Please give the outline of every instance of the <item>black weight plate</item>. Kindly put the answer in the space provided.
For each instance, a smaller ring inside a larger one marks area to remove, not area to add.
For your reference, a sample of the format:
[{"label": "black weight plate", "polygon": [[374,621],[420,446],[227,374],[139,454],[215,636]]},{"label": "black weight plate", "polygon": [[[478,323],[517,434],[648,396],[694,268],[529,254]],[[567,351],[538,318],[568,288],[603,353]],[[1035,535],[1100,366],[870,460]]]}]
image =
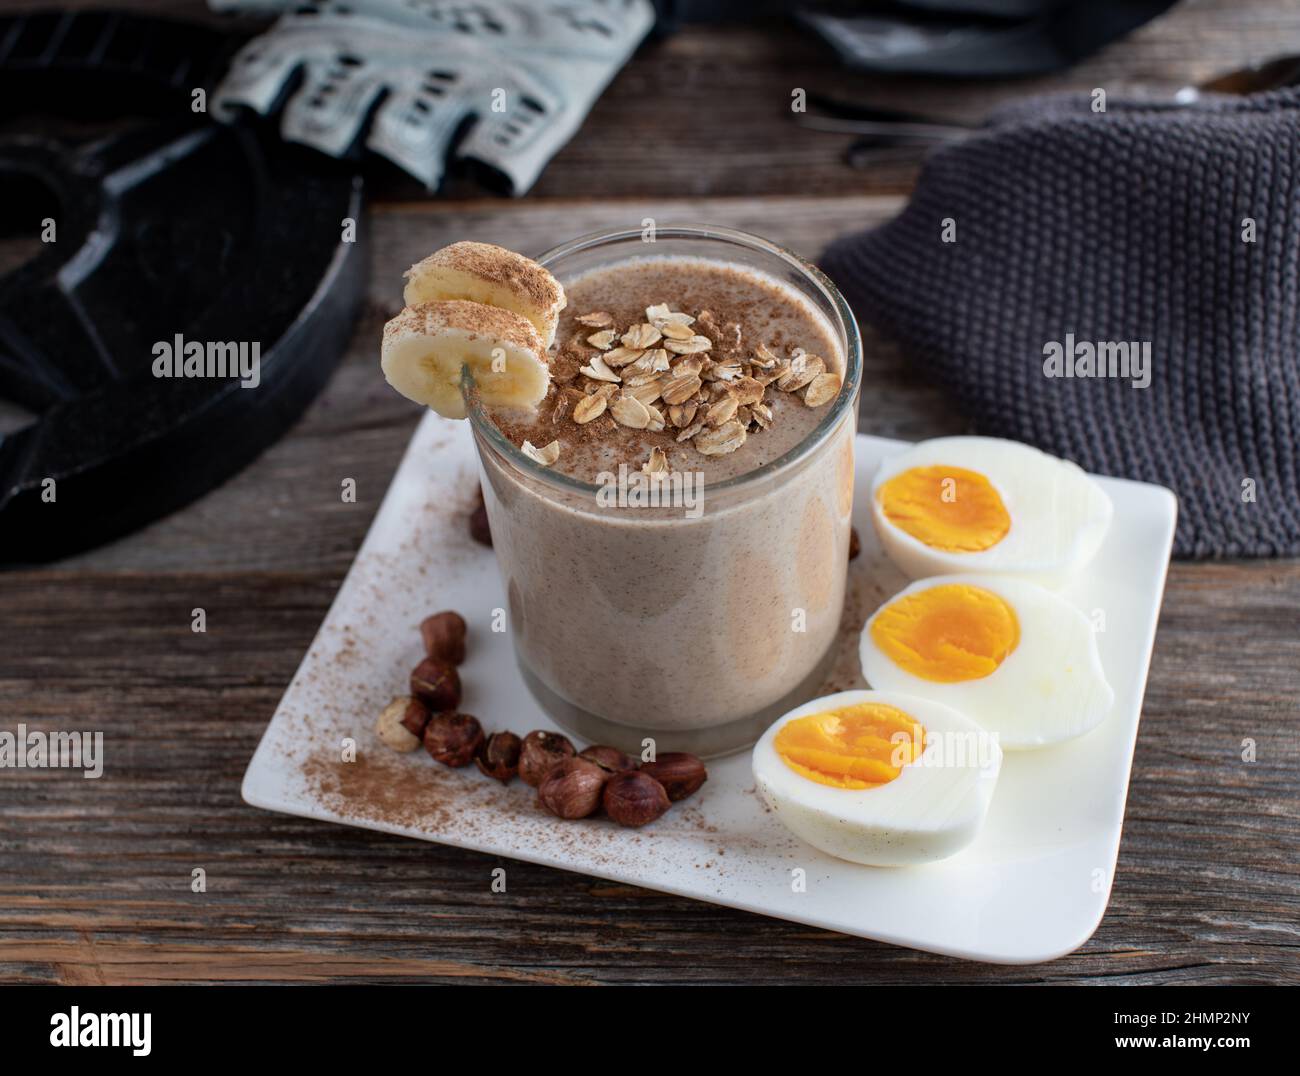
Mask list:
[{"label": "black weight plate", "polygon": [[[39,414],[38,422],[0,440],[0,563],[44,561],[103,542],[191,501],[247,464],[291,424],[324,384],[345,348],[364,291],[366,267],[360,179],[350,169],[245,127],[215,124],[189,111],[189,92],[230,43],[215,33],[161,20],[97,14],[0,21],[0,102],[75,116],[86,100],[99,112],[111,112],[115,96],[124,115],[150,106],[167,118],[116,124],[113,134],[57,138],[37,130],[0,138],[0,220],[30,233],[52,200],[58,239],[0,281],[0,395]],[[260,385],[241,389],[237,378],[155,378],[154,346],[179,335],[186,341],[260,344]],[[356,242],[342,242],[344,219],[357,222]],[[53,502],[41,495],[53,478]]]}]

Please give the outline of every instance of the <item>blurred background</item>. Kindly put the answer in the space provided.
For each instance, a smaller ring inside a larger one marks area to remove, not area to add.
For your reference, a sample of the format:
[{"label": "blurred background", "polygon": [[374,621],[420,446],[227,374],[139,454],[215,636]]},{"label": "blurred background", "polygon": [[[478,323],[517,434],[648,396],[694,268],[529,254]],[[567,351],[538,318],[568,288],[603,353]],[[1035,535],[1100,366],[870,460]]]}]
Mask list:
[{"label": "blurred background", "polygon": [[[911,0],[895,3],[804,4],[601,0],[587,4],[188,0],[49,5],[6,0],[0,34],[0,196],[0,563],[24,564],[78,554],[151,523],[150,563],[254,563],[281,542],[278,511],[306,524],[317,554],[346,563],[363,523],[317,495],[318,437],[346,443],[355,477],[372,490],[385,480],[415,416],[370,376],[379,326],[394,311],[400,270],[447,240],[471,236],[535,254],[578,233],[642,220],[707,220],[758,232],[814,259],[834,237],[879,223],[898,212],[928,149],[961,138],[999,106],[1042,92],[1066,91],[1171,100],[1228,75],[1236,91],[1290,81],[1300,45],[1300,5],[1259,0]],[[863,408],[865,428],[914,439],[962,422],[885,341],[874,342]],[[150,345],[177,332],[202,339],[259,339],[268,380],[257,392],[149,378]],[[223,484],[274,444],[256,483]],[[135,546],[99,549],[106,563],[130,563]],[[499,82],[511,105],[501,116],[485,106]],[[64,494],[55,504],[40,498],[45,478],[57,477]],[[61,245],[42,239],[42,223],[61,216]],[[217,548],[209,538],[234,517],[241,525]],[[341,362],[342,370],[314,411],[306,411]],[[339,220],[356,217],[354,235],[341,238]],[[289,445],[278,443],[305,411]]]},{"label": "blurred background", "polygon": [[[365,522],[318,495],[319,466],[346,442],[350,471],[366,489],[381,487],[415,418],[371,373],[379,327],[395,308],[400,270],[443,242],[469,236],[534,254],[579,233],[643,220],[706,220],[758,232],[814,259],[835,238],[897,214],[929,148],[959,140],[1000,106],[1051,90],[1176,100],[1208,84],[1239,91],[1293,80],[1300,43],[1300,5],[1259,0],[903,0],[893,3],[735,3],[724,0],[540,2],[142,0],[57,6],[6,0],[0,26],[0,564],[42,563],[99,548],[96,563],[130,563],[146,547],[151,563],[257,563],[284,541],[279,512],[301,523],[316,556],[346,564]],[[863,428],[910,438],[959,428],[962,421],[886,341],[871,341]],[[150,378],[151,345],[179,333],[194,339],[260,341],[267,380],[257,391]],[[104,544],[149,524],[149,539],[117,549]],[[229,480],[274,445],[256,480]],[[241,522],[219,545],[210,539],[234,518]],[[63,496],[41,498],[53,476]],[[59,243],[43,233],[57,219]]]}]

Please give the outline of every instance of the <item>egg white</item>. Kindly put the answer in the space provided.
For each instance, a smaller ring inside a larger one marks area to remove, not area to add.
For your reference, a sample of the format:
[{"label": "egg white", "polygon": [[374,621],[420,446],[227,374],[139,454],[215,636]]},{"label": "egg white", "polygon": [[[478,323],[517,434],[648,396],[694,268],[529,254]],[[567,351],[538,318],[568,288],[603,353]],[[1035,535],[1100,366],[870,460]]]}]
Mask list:
[{"label": "egg white", "polygon": [[[972,720],[944,704],[900,693],[856,690],[814,699],[778,719],[755,745],[751,761],[757,789],[779,820],[795,835],[829,855],[857,863],[878,866],[916,864],[950,857],[971,842],[982,827],[1000,772],[1003,752]],[[781,727],[800,717],[866,701],[892,705],[920,722],[927,732],[922,756],[903,768],[897,778],[881,786],[856,791],[820,784],[791,769],[777,752],[773,742]],[[973,743],[982,736],[981,749],[963,752],[944,734]]]},{"label": "egg white", "polygon": [[[1110,713],[1115,699],[1102,667],[1094,629],[1084,614],[1055,593],[1026,580],[986,575],[960,574],[917,580],[886,602],[866,622],[859,641],[863,676],[874,689],[909,693],[956,708],[985,729],[998,735],[1003,750],[1018,750],[1040,747],[1079,737],[1099,725]],[[883,609],[901,598],[936,585],[965,583],[985,589],[1000,596],[1012,607],[1019,622],[1019,644],[990,675],[980,679],[949,683],[933,682],[914,675],[895,664],[873,641],[870,628]]]},{"label": "egg white", "polygon": [[[1091,561],[1104,539],[1113,517],[1113,504],[1100,486],[1077,465],[1018,442],[983,437],[950,437],[925,441],[883,460],[872,483],[871,504],[874,525],[886,554],[911,579],[956,572],[976,571],[1028,577],[1045,586],[1059,587]],[[885,514],[877,499],[880,486],[899,473],[917,467],[946,465],[981,473],[999,493],[1011,519],[1010,531],[994,546],[977,552],[948,552],[932,548],[898,527]]]}]

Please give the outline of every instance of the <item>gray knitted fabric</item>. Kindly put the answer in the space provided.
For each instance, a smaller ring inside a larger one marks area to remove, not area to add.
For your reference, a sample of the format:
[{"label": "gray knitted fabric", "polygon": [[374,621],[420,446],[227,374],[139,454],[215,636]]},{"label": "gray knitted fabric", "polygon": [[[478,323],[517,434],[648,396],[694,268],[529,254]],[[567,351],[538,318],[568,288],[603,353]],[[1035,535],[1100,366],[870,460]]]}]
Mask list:
[{"label": "gray knitted fabric", "polygon": [[[913,362],[951,393],[980,433],[1025,441],[1096,472],[1168,485],[1180,498],[1175,554],[1191,558],[1300,555],[1300,91],[1288,90],[1245,98],[1210,97],[1193,106],[1111,101],[1104,113],[1093,112],[1089,95],[1033,99],[999,111],[976,135],[931,154],[906,211],[883,227],[839,240],[824,253],[821,263],[863,319],[899,340]],[[1075,342],[1103,343],[1150,342],[1150,386],[1137,389],[1133,377],[1045,376],[1045,344],[1065,344],[1069,333]],[[1242,239],[1254,221],[1254,242]]]}]

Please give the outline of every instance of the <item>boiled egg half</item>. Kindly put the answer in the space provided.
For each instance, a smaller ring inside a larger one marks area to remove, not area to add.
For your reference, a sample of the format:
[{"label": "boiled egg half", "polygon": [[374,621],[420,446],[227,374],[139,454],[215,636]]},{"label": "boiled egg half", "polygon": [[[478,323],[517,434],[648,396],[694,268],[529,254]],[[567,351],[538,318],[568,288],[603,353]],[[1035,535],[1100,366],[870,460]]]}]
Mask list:
[{"label": "boiled egg half", "polygon": [[799,838],[832,856],[866,865],[897,866],[947,858],[971,842],[982,827],[1000,770],[1003,755],[995,739],[948,705],[900,693],[857,690],[826,696],[800,706],[776,721],[754,747],[752,763],[757,790],[779,820]]},{"label": "boiled egg half", "polygon": [[1055,593],[1025,580],[984,575],[950,575],[916,581],[881,606],[866,622],[859,644],[864,679],[876,690],[904,692],[958,709],[987,731],[996,734],[1003,749],[1037,748],[1075,738],[1098,726],[1110,712],[1115,698],[1103,671],[1093,625],[1084,614]]},{"label": "boiled egg half", "polygon": [[883,461],[873,482],[871,501],[874,525],[886,554],[911,579],[963,571],[1021,575],[1050,586],[1059,586],[1091,560],[1106,535],[1113,513],[1112,502],[1098,484],[1076,465],[1018,442],[980,437],[949,437],[922,442]]}]

